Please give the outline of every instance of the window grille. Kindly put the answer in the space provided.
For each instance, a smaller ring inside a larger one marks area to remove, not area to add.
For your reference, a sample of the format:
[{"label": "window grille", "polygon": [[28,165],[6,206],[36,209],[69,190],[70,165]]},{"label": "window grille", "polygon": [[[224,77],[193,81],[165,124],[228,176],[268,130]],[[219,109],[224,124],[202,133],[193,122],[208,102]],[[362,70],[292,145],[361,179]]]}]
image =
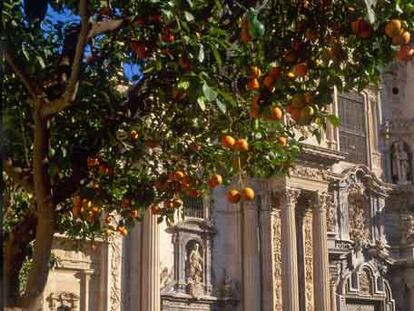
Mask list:
[{"label": "window grille", "polygon": [[347,153],[346,158],[347,161],[357,163],[367,164],[367,138],[366,119],[364,105],[364,99],[362,95],[353,92],[353,93],[342,94],[338,96],[338,103],[339,115],[341,122],[339,129],[340,150]]},{"label": "window grille", "polygon": [[187,217],[201,218],[205,218],[204,207],[204,201],[202,197],[196,198],[189,197],[185,197],[183,198],[184,208],[184,216]]}]

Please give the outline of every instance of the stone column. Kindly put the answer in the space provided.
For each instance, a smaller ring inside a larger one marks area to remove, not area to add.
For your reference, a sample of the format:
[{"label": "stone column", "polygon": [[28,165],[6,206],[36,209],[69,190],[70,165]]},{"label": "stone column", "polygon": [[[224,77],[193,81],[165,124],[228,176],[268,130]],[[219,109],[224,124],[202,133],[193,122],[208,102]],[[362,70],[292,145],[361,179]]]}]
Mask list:
[{"label": "stone column", "polygon": [[282,230],[281,234],[282,246],[282,284],[283,286],[282,295],[284,311],[299,311],[299,300],[298,277],[297,254],[296,232],[295,213],[295,209],[299,192],[299,190],[291,189],[285,189],[283,193],[281,193],[281,226]]},{"label": "stone column", "polygon": [[317,193],[315,198],[313,201],[313,227],[314,249],[314,262],[316,263],[314,266],[314,286],[317,291],[317,295],[315,295],[315,311],[328,311],[330,308],[330,298],[329,275],[329,264],[327,240],[326,210],[327,193]]},{"label": "stone column", "polygon": [[93,272],[92,270],[84,270],[83,273],[84,290],[83,293],[84,298],[83,301],[83,309],[85,310],[89,310],[90,308],[89,304],[90,286],[90,277]]},{"label": "stone column", "polygon": [[157,217],[151,213],[151,209],[148,209],[144,217],[142,225],[143,234],[142,237],[142,257],[141,274],[142,280],[141,282],[142,286],[141,299],[142,297],[141,306],[141,311],[160,311],[160,284],[159,261],[160,261],[159,254],[159,227],[157,223]]},{"label": "stone column", "polygon": [[243,264],[242,266],[243,270],[243,310],[247,311],[250,310],[261,310],[261,295],[260,290],[261,286],[260,273],[260,260],[259,251],[258,228],[258,214],[257,207],[254,203],[248,202],[242,202],[243,216],[243,234],[242,232],[243,240],[243,256],[242,260]]},{"label": "stone column", "polygon": [[412,269],[406,269],[404,272],[404,277],[406,285],[408,289],[408,298],[407,296],[408,305],[406,309],[403,310],[414,310],[414,269],[410,268]]},{"label": "stone column", "polygon": [[275,285],[273,279],[273,265],[272,242],[272,225],[273,221],[272,210],[270,199],[270,197],[267,193],[260,196],[260,226],[260,237],[261,264],[262,268],[261,273],[262,278],[261,281],[263,285],[262,288],[262,293],[263,311],[274,311],[274,299],[273,294]]},{"label": "stone column", "polygon": [[337,310],[336,305],[336,285],[334,281],[332,280],[331,279],[330,285],[331,303],[331,307],[330,311],[335,311]]}]

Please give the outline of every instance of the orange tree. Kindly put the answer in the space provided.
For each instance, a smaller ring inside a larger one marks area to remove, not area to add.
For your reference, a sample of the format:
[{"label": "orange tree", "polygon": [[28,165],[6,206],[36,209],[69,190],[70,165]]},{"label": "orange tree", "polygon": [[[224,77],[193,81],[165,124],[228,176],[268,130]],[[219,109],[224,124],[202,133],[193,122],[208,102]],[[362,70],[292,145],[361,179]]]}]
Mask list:
[{"label": "orange tree", "polygon": [[[312,134],[319,136],[327,122],[339,122],[326,111],[335,85],[341,92],[354,88],[361,89],[379,80],[382,68],[392,60],[409,61],[414,52],[410,44],[414,8],[410,1],[338,0],[303,1],[253,0],[213,1],[197,0],[145,1],[49,0],[33,1],[7,0],[3,2],[2,49],[4,60],[2,149],[3,179],[5,186],[4,249],[7,304],[30,308],[38,304],[48,276],[53,235],[60,232],[74,239],[93,239],[114,234],[124,235],[149,207],[162,219],[171,219],[175,209],[181,206],[183,196],[200,196],[221,183],[229,184],[235,176],[267,176],[286,173],[300,150],[301,137],[295,129],[312,124]],[[229,190],[228,199],[232,202],[254,199],[253,189],[247,188]],[[140,70],[125,77],[123,67],[130,63],[139,65]],[[66,14],[72,17],[64,23],[55,17]]]}]

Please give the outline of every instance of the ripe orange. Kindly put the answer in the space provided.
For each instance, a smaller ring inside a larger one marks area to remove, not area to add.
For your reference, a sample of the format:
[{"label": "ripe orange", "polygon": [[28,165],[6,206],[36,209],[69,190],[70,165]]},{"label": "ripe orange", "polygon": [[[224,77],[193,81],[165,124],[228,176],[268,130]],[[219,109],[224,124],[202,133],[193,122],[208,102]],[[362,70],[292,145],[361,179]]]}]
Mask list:
[{"label": "ripe orange", "polygon": [[411,36],[410,32],[401,30],[401,33],[392,37],[392,43],[395,45],[405,45],[409,44],[411,40]]},{"label": "ripe orange", "polygon": [[248,84],[248,88],[252,90],[256,90],[260,88],[260,86],[259,82],[257,78],[253,78],[252,80],[251,78]]},{"label": "ripe orange", "polygon": [[249,150],[249,146],[247,140],[242,138],[243,139],[238,139],[235,144],[234,146],[236,150],[243,151],[247,151]]},{"label": "ripe orange", "polygon": [[226,135],[224,137],[223,135],[221,142],[223,146],[223,147],[231,149],[233,148],[235,144],[235,140],[232,136]]},{"label": "ripe orange", "polygon": [[177,198],[173,200],[172,203],[172,208],[178,208],[182,206],[183,205],[183,201],[180,199]]},{"label": "ripe orange", "polygon": [[252,39],[249,33],[248,29],[244,28],[241,31],[241,40],[245,43],[249,42]]},{"label": "ripe orange", "polygon": [[274,78],[272,76],[268,75],[264,78],[264,79],[263,83],[266,88],[270,91],[272,91],[274,83]]},{"label": "ripe orange", "polygon": [[136,130],[132,130],[130,133],[130,136],[132,140],[137,140],[139,136],[137,131]]},{"label": "ripe orange", "polygon": [[286,146],[287,144],[287,138],[283,136],[279,136],[281,137],[278,137],[278,143],[283,146]]},{"label": "ripe orange", "polygon": [[137,218],[139,214],[138,210],[131,210],[130,215],[133,219]]},{"label": "ripe orange", "polygon": [[280,77],[281,71],[280,67],[271,67],[269,71],[269,76],[273,78],[275,80],[276,80]]},{"label": "ripe orange", "polygon": [[278,121],[282,119],[283,113],[281,108],[277,107],[273,107],[272,110],[272,116],[274,120],[278,120]]},{"label": "ripe orange", "polygon": [[122,209],[125,209],[129,207],[131,202],[131,200],[127,198],[123,198],[121,201],[120,206]]},{"label": "ripe orange", "polygon": [[210,179],[208,183],[211,188],[213,188],[217,186],[222,184],[223,182],[222,176],[218,174],[214,174],[216,175],[213,175]]},{"label": "ripe orange", "polygon": [[172,176],[172,179],[176,181],[180,181],[185,176],[184,172],[183,172],[179,170],[178,170],[174,172]]},{"label": "ripe orange", "polygon": [[228,191],[227,196],[227,200],[232,203],[238,203],[240,201],[241,197],[241,195],[239,191],[235,189],[232,189]]},{"label": "ripe orange", "polygon": [[295,94],[292,99],[292,106],[295,108],[301,108],[306,105],[306,99],[304,95],[302,94]]},{"label": "ripe orange", "polygon": [[409,45],[403,45],[397,53],[396,56],[397,60],[401,61],[406,62],[412,59],[414,55],[414,48]]},{"label": "ripe orange", "polygon": [[243,200],[247,201],[251,201],[254,200],[255,196],[255,193],[253,189],[249,187],[245,187],[242,191],[242,196]]},{"label": "ripe orange", "polygon": [[152,214],[156,215],[160,213],[161,209],[159,205],[153,205],[152,204],[151,209]]},{"label": "ripe orange", "polygon": [[306,63],[303,62],[303,63],[296,64],[293,69],[294,72],[297,77],[302,77],[306,75],[308,71],[308,67]]},{"label": "ripe orange", "polygon": [[251,78],[256,78],[260,77],[261,73],[261,70],[256,66],[252,66],[251,69]]},{"label": "ripe orange", "polygon": [[393,20],[388,21],[385,27],[385,34],[390,38],[391,38],[396,34],[398,34],[401,28],[401,21],[397,19],[393,19]]},{"label": "ripe orange", "polygon": [[126,236],[128,234],[128,230],[123,226],[119,226],[117,230],[122,236]]}]

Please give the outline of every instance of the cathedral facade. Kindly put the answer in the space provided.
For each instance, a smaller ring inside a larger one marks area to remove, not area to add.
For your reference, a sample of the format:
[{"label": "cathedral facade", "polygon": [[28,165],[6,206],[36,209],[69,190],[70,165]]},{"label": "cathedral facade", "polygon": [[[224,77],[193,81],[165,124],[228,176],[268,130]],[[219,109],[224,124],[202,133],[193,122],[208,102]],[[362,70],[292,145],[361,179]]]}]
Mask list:
[{"label": "cathedral facade", "polygon": [[57,264],[50,274],[44,297],[44,310],[179,311],[190,310],[283,311],[355,311],[414,311],[414,64],[394,64],[384,75],[380,90],[340,94],[335,91],[330,111],[342,119],[339,127],[328,126],[321,144],[309,138],[304,145],[296,166],[287,176],[249,181],[257,193],[255,202],[233,204],[227,203],[225,187],[217,188],[209,198],[184,200],[184,207],[173,224],[157,223],[156,217],[147,212],[142,223],[136,225],[126,238],[115,237],[111,240],[83,246],[83,252],[75,252],[70,242],[58,235],[55,240],[54,253]]}]

